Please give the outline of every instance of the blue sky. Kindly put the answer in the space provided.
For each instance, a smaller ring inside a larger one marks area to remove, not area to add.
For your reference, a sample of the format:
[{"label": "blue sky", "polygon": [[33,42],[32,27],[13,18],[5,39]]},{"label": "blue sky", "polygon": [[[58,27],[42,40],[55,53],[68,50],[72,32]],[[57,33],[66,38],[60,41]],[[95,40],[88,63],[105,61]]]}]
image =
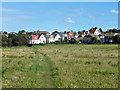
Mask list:
[{"label": "blue sky", "polygon": [[98,26],[96,27],[101,28],[105,31],[109,28],[118,28],[118,3],[116,2],[74,2],[48,2],[50,3],[44,2],[46,3],[40,2],[17,2],[5,2],[3,3],[2,4],[2,29],[3,31],[12,32],[16,32],[20,30],[33,31],[38,30],[47,31],[51,32],[55,30],[61,31],[68,30],[80,31],[86,29],[84,30],[88,30],[92,27]]}]

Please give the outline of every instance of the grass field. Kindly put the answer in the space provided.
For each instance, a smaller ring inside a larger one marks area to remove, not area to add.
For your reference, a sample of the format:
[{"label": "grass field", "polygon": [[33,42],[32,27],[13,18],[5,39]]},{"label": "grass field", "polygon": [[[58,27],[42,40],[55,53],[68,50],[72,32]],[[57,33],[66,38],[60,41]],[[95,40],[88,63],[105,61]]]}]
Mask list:
[{"label": "grass field", "polygon": [[117,88],[118,86],[118,45],[112,44],[110,45],[105,44],[101,45],[46,45],[40,46],[26,47],[28,46],[15,47],[3,48],[2,51],[2,84],[3,88],[22,88],[20,87],[27,88]]}]

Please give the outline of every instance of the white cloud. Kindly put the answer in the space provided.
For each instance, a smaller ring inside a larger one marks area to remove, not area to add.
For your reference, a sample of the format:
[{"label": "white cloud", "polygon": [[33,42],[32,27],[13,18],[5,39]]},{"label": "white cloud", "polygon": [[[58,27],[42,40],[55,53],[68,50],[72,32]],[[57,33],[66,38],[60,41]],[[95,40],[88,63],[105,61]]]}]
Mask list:
[{"label": "white cloud", "polygon": [[71,18],[67,18],[66,22],[69,23],[75,23]]},{"label": "white cloud", "polygon": [[116,10],[112,9],[111,12],[114,13],[118,14],[119,12]]}]

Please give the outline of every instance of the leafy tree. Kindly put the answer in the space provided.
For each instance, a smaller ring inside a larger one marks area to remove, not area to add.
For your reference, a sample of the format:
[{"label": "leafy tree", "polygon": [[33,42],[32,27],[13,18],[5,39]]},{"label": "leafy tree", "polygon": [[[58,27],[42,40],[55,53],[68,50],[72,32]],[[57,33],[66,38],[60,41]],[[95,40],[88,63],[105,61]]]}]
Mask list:
[{"label": "leafy tree", "polygon": [[12,46],[13,44],[12,43],[12,39],[10,38],[9,37],[7,41],[8,45],[8,46]]},{"label": "leafy tree", "polygon": [[16,34],[9,34],[8,38],[14,39],[18,37],[17,36]]},{"label": "leafy tree", "polygon": [[7,32],[3,32],[3,34],[7,34]]},{"label": "leafy tree", "polygon": [[104,31],[100,28],[98,29],[102,32]]},{"label": "leafy tree", "polygon": [[2,46],[8,46],[8,42],[7,44],[8,38],[7,37],[3,35],[2,38]]},{"label": "leafy tree", "polygon": [[90,35],[85,35],[85,37],[93,37]]},{"label": "leafy tree", "polygon": [[76,40],[73,38],[72,37],[70,41],[69,39],[69,43],[73,44],[76,43]]},{"label": "leafy tree", "polygon": [[34,32],[30,32],[26,33],[26,35],[32,35],[33,33]]},{"label": "leafy tree", "polygon": [[92,39],[93,43],[97,43],[98,41],[97,37],[92,37]]},{"label": "leafy tree", "polygon": [[107,33],[118,33],[118,31],[115,27],[114,29],[110,29],[105,32]]},{"label": "leafy tree", "polygon": [[117,35],[113,37],[116,43],[120,43],[120,36],[118,35]]},{"label": "leafy tree", "polygon": [[66,37],[65,36],[64,40],[67,44],[68,41],[68,38]]},{"label": "leafy tree", "polygon": [[80,37],[82,37],[82,35],[77,36]]},{"label": "leafy tree", "polygon": [[64,31],[65,35],[67,32],[68,31]]},{"label": "leafy tree", "polygon": [[25,33],[25,30],[22,30],[18,32],[18,34],[22,34]]},{"label": "leafy tree", "polygon": [[74,31],[74,35],[77,35],[76,31],[75,33]]}]

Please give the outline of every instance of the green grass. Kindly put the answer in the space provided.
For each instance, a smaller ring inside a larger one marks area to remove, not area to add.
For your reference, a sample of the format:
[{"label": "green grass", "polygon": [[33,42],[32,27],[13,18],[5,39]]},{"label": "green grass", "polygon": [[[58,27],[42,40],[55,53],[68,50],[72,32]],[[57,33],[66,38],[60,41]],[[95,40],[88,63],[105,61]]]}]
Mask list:
[{"label": "green grass", "polygon": [[117,88],[118,86],[118,45],[113,44],[89,45],[81,45],[77,44],[71,45],[72,44],[66,45],[59,45],[50,44],[46,45],[39,45],[31,47],[22,46],[16,47],[3,48],[2,55],[2,81],[3,79],[2,84],[3,88],[22,88],[20,87],[27,88],[78,88]]}]

